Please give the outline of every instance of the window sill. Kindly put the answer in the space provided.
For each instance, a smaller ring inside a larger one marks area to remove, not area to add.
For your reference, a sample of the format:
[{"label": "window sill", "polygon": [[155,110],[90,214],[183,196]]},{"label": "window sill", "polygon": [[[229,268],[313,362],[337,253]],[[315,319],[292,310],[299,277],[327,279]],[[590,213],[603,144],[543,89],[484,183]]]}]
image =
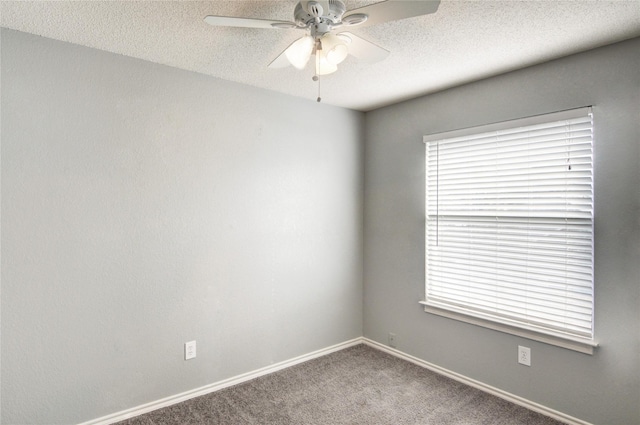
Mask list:
[{"label": "window sill", "polygon": [[531,330],[519,328],[512,326],[474,317],[460,313],[439,308],[428,304],[424,301],[419,302],[424,306],[425,312],[475,325],[505,333],[510,334],[548,344],[590,355],[593,355],[594,349],[599,345],[596,343],[591,343],[563,338],[545,334]]}]

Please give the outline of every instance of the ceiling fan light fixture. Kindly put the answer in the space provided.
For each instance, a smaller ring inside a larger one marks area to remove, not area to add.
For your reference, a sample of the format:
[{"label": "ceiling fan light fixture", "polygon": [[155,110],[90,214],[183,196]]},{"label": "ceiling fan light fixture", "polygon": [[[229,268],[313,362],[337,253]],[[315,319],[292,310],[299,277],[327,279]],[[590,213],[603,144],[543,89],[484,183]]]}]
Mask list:
[{"label": "ceiling fan light fixture", "polygon": [[313,37],[308,35],[301,38],[296,41],[286,50],[285,54],[290,63],[296,68],[300,70],[304,69],[311,56],[313,50],[314,44]]},{"label": "ceiling fan light fixture", "polygon": [[435,13],[441,0],[406,1],[378,0],[367,6],[347,11],[344,0],[298,0],[294,10],[294,21],[291,22],[241,17],[209,15],[205,16],[205,22],[214,26],[248,28],[285,29],[290,28],[308,31],[308,35],[294,41],[267,66],[271,68],[284,68],[290,64],[300,70],[305,69],[311,56],[315,56],[315,72],[313,79],[319,83],[319,76],[330,74],[337,71],[337,65],[342,63],[350,54],[360,61],[372,62],[384,59],[390,52],[350,32],[335,34],[331,33],[344,26],[366,26]]}]

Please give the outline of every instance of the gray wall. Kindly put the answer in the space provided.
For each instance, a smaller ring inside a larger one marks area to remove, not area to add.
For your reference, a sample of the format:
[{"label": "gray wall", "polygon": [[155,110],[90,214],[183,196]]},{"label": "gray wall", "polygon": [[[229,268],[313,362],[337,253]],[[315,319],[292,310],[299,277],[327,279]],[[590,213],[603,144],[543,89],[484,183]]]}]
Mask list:
[{"label": "gray wall", "polygon": [[[629,41],[463,86],[371,112],[366,115],[365,180],[365,267],[364,320],[366,337],[386,344],[388,331],[396,333],[398,349],[440,366],[595,424],[636,425],[640,423],[640,69],[640,38]],[[596,336],[602,346],[591,356],[531,341],[425,313],[418,303],[424,296],[424,156],[423,135],[572,108],[594,104],[595,142],[595,244]],[[516,364],[517,344],[531,347],[532,367]]]},{"label": "gray wall", "polygon": [[[362,335],[362,204],[363,114],[264,91],[142,61],[2,29],[2,163],[2,424],[67,424],[85,421],[215,382],[336,344]],[[197,359],[183,361],[183,342],[197,339]]]}]

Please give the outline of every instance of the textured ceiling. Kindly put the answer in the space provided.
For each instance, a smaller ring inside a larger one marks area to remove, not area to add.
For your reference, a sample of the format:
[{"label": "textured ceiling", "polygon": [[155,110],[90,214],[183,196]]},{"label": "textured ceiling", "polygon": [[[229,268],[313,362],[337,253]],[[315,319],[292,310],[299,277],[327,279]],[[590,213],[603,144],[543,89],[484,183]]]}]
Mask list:
[{"label": "textured ceiling", "polygon": [[[361,28],[354,27],[351,31],[391,51],[384,61],[372,64],[361,63],[349,56],[336,73],[321,78],[321,95],[324,103],[360,110],[368,110],[402,100],[640,35],[640,0],[508,1],[480,0],[473,1],[443,0],[435,14]],[[4,1],[0,1],[0,26],[176,67],[309,99],[316,99],[318,87],[312,80],[311,66],[301,72],[294,68],[268,69],[267,65],[303,32],[295,29],[282,30],[211,27],[202,21],[209,14],[291,21],[296,0],[264,1]],[[345,0],[347,10],[377,2]]]}]

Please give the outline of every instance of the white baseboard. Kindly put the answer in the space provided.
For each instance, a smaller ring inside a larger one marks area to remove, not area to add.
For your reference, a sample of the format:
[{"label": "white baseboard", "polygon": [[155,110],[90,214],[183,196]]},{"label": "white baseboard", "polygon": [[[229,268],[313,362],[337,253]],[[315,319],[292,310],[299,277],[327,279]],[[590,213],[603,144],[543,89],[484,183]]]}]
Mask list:
[{"label": "white baseboard", "polygon": [[439,374],[443,375],[462,383],[526,408],[570,425],[592,425],[592,424],[518,396],[465,376],[441,367],[382,344],[367,338],[362,338],[362,342],[369,346],[420,366]]},{"label": "white baseboard", "polygon": [[360,344],[364,342],[364,338],[360,337],[352,340],[341,343],[303,355],[259,369],[211,384],[198,388],[125,410],[79,424],[80,425],[108,425],[147,413],[185,401],[196,397],[204,395],[266,375],[327,354]]},{"label": "white baseboard", "polygon": [[79,424],[80,425],[108,425],[160,409],[200,396],[204,395],[263,376],[330,353],[363,343],[371,347],[453,379],[457,381],[555,419],[571,425],[593,425],[589,423],[494,387],[441,367],[364,337],[360,337],[259,369],[192,390],[171,396],[152,402]]}]

